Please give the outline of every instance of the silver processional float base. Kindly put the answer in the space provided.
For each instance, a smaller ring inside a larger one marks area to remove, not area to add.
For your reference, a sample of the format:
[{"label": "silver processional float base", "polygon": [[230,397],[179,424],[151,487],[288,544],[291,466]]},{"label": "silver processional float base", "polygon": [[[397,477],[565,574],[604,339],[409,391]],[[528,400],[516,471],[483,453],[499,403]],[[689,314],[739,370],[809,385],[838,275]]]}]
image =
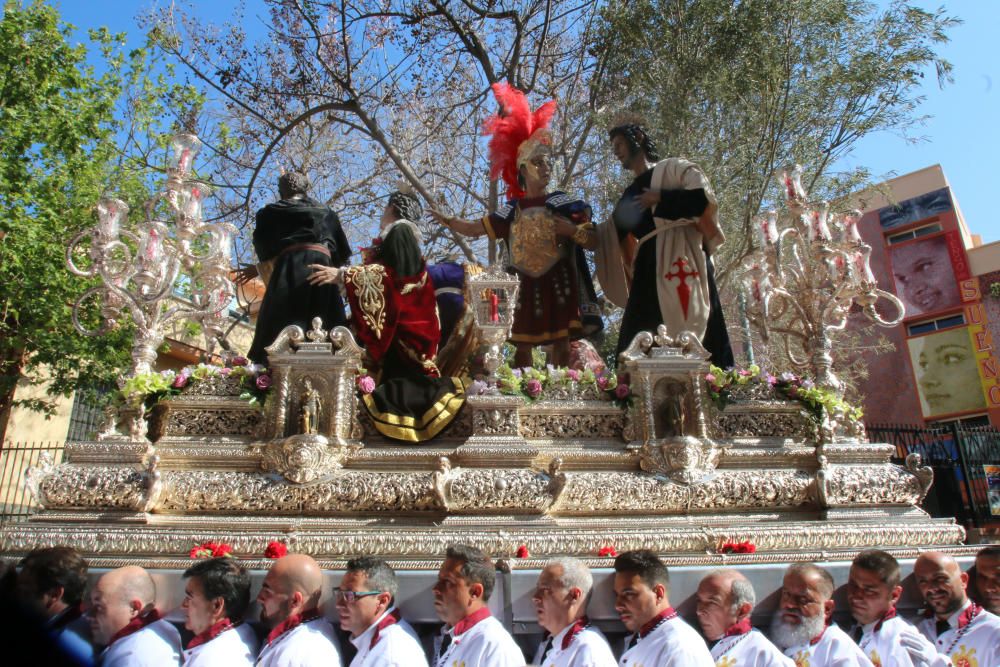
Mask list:
[{"label": "silver processional float base", "polygon": [[[263,556],[269,542],[283,542],[290,551],[311,554],[329,571],[341,570],[348,559],[362,555],[384,556],[402,574],[401,605],[414,621],[434,621],[429,588],[447,545],[461,541],[482,548],[498,562],[498,592],[490,603],[513,630],[532,631],[530,592],[538,570],[549,556],[576,555],[598,570],[591,619],[613,619],[609,571],[614,553],[642,547],[657,550],[672,569],[671,600],[685,612],[701,574],[723,565],[755,570],[762,614],[777,602],[769,595],[787,562],[806,560],[828,563],[839,582],[846,577],[846,564],[863,548],[884,548],[903,562],[905,571],[921,551],[940,548],[960,557],[972,554],[963,528],[950,519],[933,519],[918,507],[933,481],[931,470],[912,457],[903,466],[891,463],[892,445],[867,443],[861,425],[836,414],[819,420],[797,402],[775,400],[769,395],[736,397],[720,410],[705,394],[706,353],[692,336],[642,333],[623,356],[634,396],[628,407],[609,400],[593,385],[567,384],[536,402],[498,393],[469,396],[460,416],[441,437],[421,445],[400,445],[378,435],[359,403],[355,384],[363,353],[345,328],[336,328],[321,341],[290,326],[269,349],[273,383],[264,413],[241,400],[239,380],[214,376],[161,403],[147,422],[133,414],[128,435],[106,434],[96,441],[67,443],[62,464],[43,463],[29,472],[28,484],[43,509],[26,522],[9,525],[0,531],[0,554],[13,561],[36,547],[63,544],[79,549],[96,569],[136,564],[155,571],[158,578],[175,579],[190,565],[189,551],[205,541],[225,543],[260,578],[271,562]],[[184,586],[176,581],[159,589],[163,609],[179,604]],[[314,387],[324,400],[303,406]],[[301,423],[315,424],[310,433],[301,433]]]}]

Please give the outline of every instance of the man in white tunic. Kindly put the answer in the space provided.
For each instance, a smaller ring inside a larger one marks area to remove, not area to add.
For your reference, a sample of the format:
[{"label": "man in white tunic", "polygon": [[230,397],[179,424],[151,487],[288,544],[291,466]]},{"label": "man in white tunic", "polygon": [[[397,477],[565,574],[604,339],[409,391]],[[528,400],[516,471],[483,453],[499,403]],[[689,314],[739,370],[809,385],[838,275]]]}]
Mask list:
[{"label": "man in white tunic", "polygon": [[975,578],[976,600],[985,610],[1000,616],[1000,545],[992,545],[984,548],[978,552],[975,561]]},{"label": "man in white tunic", "polygon": [[937,654],[935,647],[922,636],[914,626],[897,616],[896,605],[902,592],[900,568],[895,558],[886,552],[878,550],[869,550],[861,553],[855,558],[850,569],[847,587],[847,597],[852,615],[857,624],[853,631],[853,637],[861,649],[876,667],[888,667],[894,665],[905,667],[934,664]]},{"label": "man in white tunic", "polygon": [[364,557],[348,561],[347,570],[338,586],[334,590],[336,607],[342,630],[350,633],[350,641],[358,650],[349,667],[428,667],[422,647],[412,627],[403,619],[395,603],[398,585],[394,570],[382,559]]},{"label": "man in white tunic", "polygon": [[794,663],[769,641],[765,635],[751,626],[751,614],[756,602],[755,592],[749,581],[736,570],[715,570],[702,579],[697,590],[697,616],[703,634],[709,643],[711,653],[717,667],[793,667]]},{"label": "man in white tunic", "polygon": [[834,610],[834,602],[832,598],[835,588],[834,580],[829,573],[812,563],[796,563],[789,566],[784,576],[778,612],[772,622],[772,640],[785,654],[793,659],[797,667],[872,667],[872,663],[848,635],[829,620]]},{"label": "man in white tunic", "polygon": [[289,554],[277,560],[266,576],[257,600],[261,607],[260,620],[270,630],[262,646],[256,665],[263,667],[341,667],[339,644],[332,626],[323,614],[320,602],[322,596],[323,574],[315,560],[305,554]]},{"label": "man in white tunic", "polygon": [[917,626],[920,632],[934,644],[939,653],[949,658],[955,667],[983,667],[1000,665],[1000,618],[969,600],[966,591],[968,576],[959,566],[953,557],[939,552],[928,552],[919,556],[914,565],[914,575],[919,590],[933,616],[925,619]]},{"label": "man in white tunic", "polygon": [[250,580],[246,570],[232,558],[223,557],[198,561],[184,572],[185,584],[185,595],[182,605],[185,617],[185,627],[194,634],[183,653],[185,667],[212,667],[219,664],[228,667],[252,667],[257,657],[259,642],[254,629],[243,621],[250,602]]},{"label": "man in white tunic", "polygon": [[137,565],[111,570],[100,578],[91,593],[90,619],[92,636],[96,645],[105,647],[97,662],[103,667],[167,667],[181,665],[181,640],[179,631],[172,623],[162,619],[154,605],[156,595],[155,584],[147,571]]},{"label": "man in white tunic", "polygon": [[489,558],[479,549],[466,545],[452,545],[447,550],[445,559],[439,571],[438,580],[433,588],[435,611],[445,624],[440,637],[435,640],[435,667],[522,667],[525,663],[522,652],[502,624],[492,616],[487,606],[495,582],[495,570]]},{"label": "man in white tunic", "polygon": [[548,633],[536,651],[533,664],[542,667],[615,667],[617,663],[605,637],[596,627],[591,626],[586,611],[593,585],[593,578],[588,568],[579,560],[569,557],[550,561],[540,574],[532,597],[539,623]]},{"label": "man in white tunic", "polygon": [[626,638],[625,649],[619,660],[620,667],[714,667],[714,662],[704,641],[692,627],[682,620],[671,606],[668,598],[669,576],[667,568],[654,552],[647,550],[636,550],[622,553],[615,559],[615,607],[623,624],[632,634]]}]

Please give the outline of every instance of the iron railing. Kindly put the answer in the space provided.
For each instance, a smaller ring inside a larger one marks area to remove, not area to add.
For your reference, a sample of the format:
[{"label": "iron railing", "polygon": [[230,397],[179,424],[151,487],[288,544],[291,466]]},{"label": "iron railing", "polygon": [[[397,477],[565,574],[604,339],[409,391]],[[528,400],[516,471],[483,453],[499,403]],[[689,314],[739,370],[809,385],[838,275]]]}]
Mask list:
[{"label": "iron railing", "polygon": [[51,441],[47,442],[6,442],[0,450],[0,525],[25,519],[38,509],[34,499],[25,487],[25,472],[30,466],[37,465],[42,454],[47,452],[52,456],[54,463],[60,463],[65,442]]},{"label": "iron railing", "polygon": [[870,442],[884,442],[896,446],[895,460],[901,463],[910,452],[920,454],[924,464],[935,470],[934,484],[925,502],[925,509],[934,516],[955,517],[964,524],[980,528],[988,524],[1000,524],[1000,430],[993,427],[963,425],[958,422],[950,422],[936,426],[889,424],[871,424],[866,426]]}]

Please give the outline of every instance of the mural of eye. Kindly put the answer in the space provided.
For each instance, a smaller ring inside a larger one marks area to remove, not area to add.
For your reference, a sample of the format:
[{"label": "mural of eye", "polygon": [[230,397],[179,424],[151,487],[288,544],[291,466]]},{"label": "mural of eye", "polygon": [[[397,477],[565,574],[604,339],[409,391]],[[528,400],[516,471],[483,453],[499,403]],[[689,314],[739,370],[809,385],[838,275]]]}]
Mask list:
[{"label": "mural of eye", "polygon": [[936,215],[954,210],[948,188],[942,188],[900,202],[883,208],[878,211],[880,225],[884,229],[889,229],[917,222]]}]

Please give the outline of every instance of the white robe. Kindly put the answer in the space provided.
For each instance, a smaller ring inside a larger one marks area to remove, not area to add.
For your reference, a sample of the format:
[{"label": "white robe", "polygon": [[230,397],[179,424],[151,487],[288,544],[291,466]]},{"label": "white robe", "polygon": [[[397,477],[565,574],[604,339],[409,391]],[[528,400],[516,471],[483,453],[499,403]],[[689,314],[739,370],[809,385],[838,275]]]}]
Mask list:
[{"label": "white robe", "polygon": [[715,663],[702,637],[680,617],[675,617],[662,623],[621,655],[619,662],[620,667],[715,667]]},{"label": "white robe", "polygon": [[862,651],[876,667],[912,667],[913,663],[907,650],[900,645],[900,637],[904,635],[917,638],[925,645],[924,653],[930,662],[936,655],[936,648],[921,635],[917,628],[897,616],[884,621],[877,632],[875,631],[878,621],[863,626],[863,634],[858,644]]},{"label": "white robe", "polygon": [[726,637],[719,640],[711,650],[712,657],[715,661],[716,667],[794,667],[794,662],[783,654],[763,633],[756,629],[752,629],[748,633]]},{"label": "white robe", "polygon": [[350,664],[350,667],[427,667],[427,662],[422,647],[414,630],[405,620],[400,620],[380,631],[378,642],[371,648],[371,642],[378,625],[386,615],[393,612],[395,608],[390,608],[359,636],[350,640],[357,649],[357,653]]},{"label": "white robe", "polygon": [[830,625],[824,631],[819,642],[815,644],[806,644],[790,647],[784,651],[785,655],[791,657],[795,663],[796,667],[873,667],[871,662],[849,635],[835,625]]},{"label": "white robe", "polygon": [[179,666],[181,662],[181,637],[178,629],[169,621],[161,619],[148,625],[141,629],[117,640],[107,647],[98,658],[98,664],[104,667],[162,667]]},{"label": "white robe", "polygon": [[256,663],[257,667],[340,667],[342,663],[339,650],[339,643],[333,628],[327,618],[318,618],[296,626],[278,637],[270,644],[265,643],[262,647]]},{"label": "white robe", "polygon": [[523,667],[525,663],[523,654],[511,636],[496,618],[489,616],[478,622],[459,636],[454,637],[444,653],[436,660],[436,667]]},{"label": "white robe", "polygon": [[605,636],[597,628],[590,626],[583,629],[573,637],[569,645],[563,650],[562,645],[566,634],[574,627],[571,623],[553,638],[551,648],[542,662],[542,654],[547,642],[543,641],[536,651],[533,664],[542,667],[615,667],[617,663]]},{"label": "white robe", "polygon": [[[919,631],[934,644],[938,652],[947,655],[956,667],[965,667],[978,664],[978,667],[993,667],[1000,666],[1000,617],[984,610],[975,617],[964,632],[958,629],[958,620],[965,608],[972,604],[968,602],[948,619],[952,629],[938,636],[936,630],[936,618],[925,619],[918,624]],[[957,635],[961,632],[961,636],[956,640]]]},{"label": "white robe", "polygon": [[219,665],[226,667],[254,667],[259,648],[259,640],[253,628],[248,623],[243,623],[221,633],[209,641],[189,649],[183,650],[183,666],[188,667],[213,667]]}]

